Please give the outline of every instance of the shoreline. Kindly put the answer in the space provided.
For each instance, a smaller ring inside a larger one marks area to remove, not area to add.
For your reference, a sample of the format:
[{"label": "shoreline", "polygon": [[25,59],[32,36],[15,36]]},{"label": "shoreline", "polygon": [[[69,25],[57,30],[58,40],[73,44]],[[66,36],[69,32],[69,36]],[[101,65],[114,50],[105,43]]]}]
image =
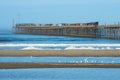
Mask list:
[{"label": "shoreline", "polygon": [[0,57],[10,56],[9,57],[13,56],[14,58],[14,56],[17,57],[29,56],[38,57],[52,57],[50,56],[55,57],[120,57],[120,50],[85,50],[87,49],[83,50],[78,50],[80,49],[74,50],[75,49],[71,50],[73,49],[69,50],[0,50]]},{"label": "shoreline", "polygon": [[79,64],[75,63],[23,63],[25,62],[20,63],[16,63],[12,62],[14,63],[0,63],[0,69],[19,69],[34,68],[120,68],[120,64],[97,64],[83,63]]}]

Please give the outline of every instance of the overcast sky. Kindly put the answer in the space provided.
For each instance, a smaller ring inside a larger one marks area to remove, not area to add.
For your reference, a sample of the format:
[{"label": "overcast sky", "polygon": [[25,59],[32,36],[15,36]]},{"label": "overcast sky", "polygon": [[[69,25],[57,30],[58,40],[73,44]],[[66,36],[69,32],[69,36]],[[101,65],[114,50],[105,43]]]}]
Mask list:
[{"label": "overcast sky", "polygon": [[101,23],[99,24],[105,24],[105,23],[109,24],[113,24],[116,22],[120,21],[120,0],[0,0],[0,30],[4,29],[8,29],[10,30],[12,26],[13,18],[15,23],[66,23],[64,22],[68,23],[81,22],[81,23],[85,22],[89,22],[98,21]]}]

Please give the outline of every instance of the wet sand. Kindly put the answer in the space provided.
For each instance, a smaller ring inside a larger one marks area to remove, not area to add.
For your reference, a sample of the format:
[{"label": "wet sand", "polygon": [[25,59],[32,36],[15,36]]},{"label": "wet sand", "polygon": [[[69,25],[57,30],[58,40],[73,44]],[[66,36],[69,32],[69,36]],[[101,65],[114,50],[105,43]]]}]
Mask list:
[{"label": "wet sand", "polygon": [[120,57],[120,50],[0,50],[0,54],[1,58],[3,56],[14,56],[12,57],[16,56],[14,57],[19,56],[17,57],[30,56],[40,57],[47,56],[51,56],[55,57],[53,56],[58,57]]},{"label": "wet sand", "polygon": [[[40,57],[48,56],[59,57],[120,57],[120,50],[0,50],[0,56],[3,57],[7,56],[12,57],[10,56],[15,57],[31,56]],[[95,64],[91,63],[92,64],[88,63],[28,63],[20,62],[22,63],[7,62],[9,63],[5,62],[6,63],[0,62],[0,69],[9,69],[24,68],[120,68],[120,64],[97,64],[93,63]]]},{"label": "wet sand", "polygon": [[76,63],[65,63],[67,64],[63,63],[0,63],[0,69],[12,69],[27,68],[120,68],[120,64],[96,64],[82,63],[81,64],[79,63],[80,64]]}]

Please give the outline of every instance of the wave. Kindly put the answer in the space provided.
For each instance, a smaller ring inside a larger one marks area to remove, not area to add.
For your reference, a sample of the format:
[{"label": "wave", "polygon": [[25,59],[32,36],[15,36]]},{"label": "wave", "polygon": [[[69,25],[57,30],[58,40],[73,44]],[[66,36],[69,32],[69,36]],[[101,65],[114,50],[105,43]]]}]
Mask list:
[{"label": "wave", "polygon": [[43,50],[40,48],[36,48],[32,46],[28,46],[28,47],[23,48],[20,50]]},{"label": "wave", "polygon": [[120,49],[120,48],[116,48],[116,49]]},{"label": "wave", "polygon": [[61,50],[76,49],[84,49],[99,50],[103,50],[108,49],[106,50],[111,49],[120,49],[120,44],[0,44],[0,49],[4,47],[4,49],[10,48],[8,49],[12,48],[13,49],[28,50],[30,49],[39,50]]},{"label": "wave", "polygon": [[[63,49],[65,50],[69,50],[73,49],[77,50],[75,49],[79,50],[81,49],[92,50],[112,50],[113,48],[107,47],[103,48],[99,48],[89,47],[82,47],[78,48],[74,47],[67,47]],[[62,48],[58,47],[60,48],[51,48],[53,49],[49,48],[39,48],[31,47],[28,47],[20,49],[23,50],[63,50]],[[120,49],[120,48],[115,48],[114,49],[118,49],[116,50]]]},{"label": "wave", "polygon": [[65,48],[65,50],[74,49],[82,49],[95,50],[107,50],[116,49],[120,49],[120,48],[116,48],[106,47],[89,47],[85,46],[87,47],[78,47],[80,48],[73,47],[69,47]]},{"label": "wave", "polygon": [[65,49],[65,50],[74,49],[88,49],[93,50],[91,49],[95,50],[97,48],[89,47],[82,47],[78,48],[74,47],[68,47],[66,48]]},{"label": "wave", "polygon": [[38,48],[31,46],[27,46],[29,47],[26,47],[19,50],[63,50],[60,48],[52,48],[54,49],[48,48]]},{"label": "wave", "polygon": [[92,47],[90,46],[97,47],[104,47],[104,46],[108,47],[106,46],[110,47],[114,46],[112,47],[116,46],[120,47],[120,44],[19,44],[15,43],[17,44],[0,44],[0,46],[54,46],[52,47],[61,46],[71,46],[75,47],[79,46],[77,47],[81,46],[79,47],[83,46]]}]

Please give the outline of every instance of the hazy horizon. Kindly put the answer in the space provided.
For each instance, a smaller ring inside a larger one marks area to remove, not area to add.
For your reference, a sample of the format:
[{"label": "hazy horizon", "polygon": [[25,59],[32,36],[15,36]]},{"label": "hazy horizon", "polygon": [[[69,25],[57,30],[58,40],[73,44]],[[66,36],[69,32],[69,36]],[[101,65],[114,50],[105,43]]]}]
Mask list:
[{"label": "hazy horizon", "polygon": [[99,21],[101,25],[102,24],[113,24],[119,22],[120,16],[120,12],[119,7],[120,9],[120,1],[118,0],[59,0],[61,1],[53,0],[18,0],[1,0],[0,3],[0,30],[10,30],[12,29],[13,19],[15,23],[51,23],[64,23],[64,22],[68,23],[81,22],[79,23],[88,22]]}]

